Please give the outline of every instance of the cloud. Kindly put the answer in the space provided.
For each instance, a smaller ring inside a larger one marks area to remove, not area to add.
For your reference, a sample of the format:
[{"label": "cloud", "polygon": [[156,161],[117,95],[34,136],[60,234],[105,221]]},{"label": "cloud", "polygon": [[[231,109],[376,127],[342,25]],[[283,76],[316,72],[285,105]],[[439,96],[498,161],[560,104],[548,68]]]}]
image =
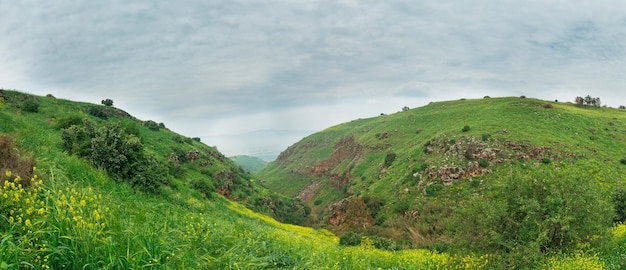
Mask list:
[{"label": "cloud", "polygon": [[100,99],[111,98],[120,107],[139,117],[162,122],[189,136],[248,132],[257,129],[320,129],[341,121],[393,112],[404,106],[414,107],[438,100],[491,96],[529,95],[540,98],[568,100],[572,94],[611,97],[603,103],[613,106],[624,104],[625,66],[626,17],[623,13],[626,4],[620,1],[466,1],[390,1],[328,0],[295,2],[282,0],[260,1],[114,1],[96,2],[60,0],[53,2],[0,2],[0,36],[0,87],[99,103]]}]

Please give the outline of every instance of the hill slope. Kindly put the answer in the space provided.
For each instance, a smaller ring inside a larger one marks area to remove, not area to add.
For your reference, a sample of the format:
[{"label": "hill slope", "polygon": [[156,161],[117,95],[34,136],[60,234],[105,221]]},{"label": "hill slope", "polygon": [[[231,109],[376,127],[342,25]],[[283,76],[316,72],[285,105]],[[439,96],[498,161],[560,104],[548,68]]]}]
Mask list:
[{"label": "hill slope", "polygon": [[250,173],[254,173],[264,168],[267,164],[267,162],[260,158],[251,156],[243,155],[239,155],[237,156],[233,156],[228,158],[232,160],[233,160],[234,163],[240,166],[245,170]]},{"label": "hill slope", "polygon": [[[358,120],[332,127],[307,137],[283,151],[277,159],[256,175],[270,189],[304,201],[313,211],[304,224],[329,229],[337,233],[356,232],[360,234],[381,236],[403,241],[408,246],[442,249],[503,250],[512,255],[521,247],[541,253],[558,250],[585,242],[609,226],[613,217],[611,198],[613,192],[624,184],[626,169],[624,158],[626,146],[626,112],[612,108],[580,107],[570,104],[522,98],[486,98],[479,100],[463,100],[431,103],[427,106],[380,117]],[[568,235],[560,230],[561,226],[588,232],[585,237]],[[559,210],[577,206],[576,214]],[[524,238],[520,236],[526,229],[535,231]],[[554,209],[550,209],[545,200],[554,200]],[[538,203],[535,210],[527,210],[530,203]],[[551,224],[541,223],[549,218],[556,220]],[[510,216],[510,212],[519,212],[519,216]],[[525,227],[530,220],[536,225]],[[544,237],[551,229],[554,235]],[[536,193],[549,188],[550,192]],[[597,199],[591,207],[586,206]]]},{"label": "hill slope", "polygon": [[[426,250],[387,251],[374,248],[380,246],[380,238],[358,238],[360,245],[352,247],[329,232],[280,223],[265,215],[253,212],[229,198],[274,214],[274,210],[290,203],[259,186],[213,148],[170,131],[156,123],[138,120],[118,109],[91,104],[30,95],[12,91],[0,91],[0,269],[331,269],[480,269],[486,266],[501,268],[491,260],[492,256],[469,253],[450,254]],[[604,267],[619,269],[620,254],[626,245],[626,226],[616,226],[601,258],[591,253],[560,254],[548,257],[536,265],[561,269]],[[119,160],[138,166],[131,173]],[[83,138],[90,138],[90,144],[84,144]],[[104,145],[111,151],[100,151]]]}]

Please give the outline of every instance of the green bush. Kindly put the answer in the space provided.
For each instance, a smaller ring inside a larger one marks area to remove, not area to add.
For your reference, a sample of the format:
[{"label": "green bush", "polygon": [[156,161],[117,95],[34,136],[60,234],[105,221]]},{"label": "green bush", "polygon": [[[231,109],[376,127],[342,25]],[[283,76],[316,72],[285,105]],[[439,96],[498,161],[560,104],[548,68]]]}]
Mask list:
[{"label": "green bush", "polygon": [[542,169],[542,174],[550,177],[540,179],[534,178],[532,174],[521,172],[489,188],[493,194],[488,197],[474,196],[463,206],[457,206],[449,227],[453,236],[451,240],[458,250],[467,250],[491,253],[502,256],[509,267],[524,268],[534,264],[547,253],[557,253],[588,244],[596,239],[601,239],[609,227],[612,207],[603,194],[601,187],[587,177],[573,173],[567,167],[557,171],[536,167],[532,170]]},{"label": "green bush", "polygon": [[387,167],[391,166],[393,162],[394,162],[396,158],[396,154],[392,152],[387,154],[384,161],[385,167]]},{"label": "green bush", "polygon": [[37,102],[30,100],[28,100],[24,102],[22,106],[23,111],[33,113],[37,113],[39,110],[39,105]]},{"label": "green bush", "polygon": [[358,233],[350,231],[349,231],[340,237],[339,244],[339,245],[346,246],[359,246],[361,243],[362,235]]},{"label": "green bush", "polygon": [[158,131],[160,128],[159,123],[158,125],[155,121],[149,120],[143,122],[144,126],[145,126],[149,129],[154,131]]},{"label": "green bush", "polygon": [[99,107],[95,106],[90,106],[88,109],[88,114],[93,115],[91,116],[97,117],[104,120],[108,119],[108,117],[104,111]]},{"label": "green bush", "polygon": [[613,219],[613,222],[618,223],[625,222],[626,220],[626,189],[622,188],[619,188],[614,192],[612,196],[612,200],[615,212],[615,215]]},{"label": "green bush", "polygon": [[85,158],[89,160],[91,164],[104,170],[115,179],[119,181],[127,181],[135,187],[147,192],[155,193],[159,192],[160,184],[167,183],[168,175],[167,166],[161,166],[154,156],[145,155],[141,141],[136,136],[127,134],[120,124],[116,122],[106,123],[105,125],[99,126],[90,121],[85,119],[82,125],[73,125],[68,128],[62,130],[61,134],[64,148],[69,152]]},{"label": "green bush", "polygon": [[70,116],[64,117],[57,120],[55,126],[57,129],[61,129],[68,128],[73,125],[79,125],[83,123],[83,119],[81,116],[77,115],[72,115]]},{"label": "green bush", "polygon": [[626,158],[622,158],[621,160],[620,158],[620,163],[624,165],[626,165]]},{"label": "green bush", "polygon": [[462,128],[462,132],[466,132],[470,130],[470,126],[466,125]]},{"label": "green bush", "polygon": [[215,193],[215,188],[213,184],[206,180],[202,179],[196,179],[191,182],[191,184],[192,188],[199,191],[201,193],[207,198],[211,198],[213,193],[214,191]]},{"label": "green bush", "polygon": [[488,141],[491,137],[491,135],[489,134],[482,134],[482,141]]},{"label": "green bush", "polygon": [[113,100],[109,99],[104,99],[106,100],[102,100],[101,103],[102,104],[108,107],[113,106]]}]

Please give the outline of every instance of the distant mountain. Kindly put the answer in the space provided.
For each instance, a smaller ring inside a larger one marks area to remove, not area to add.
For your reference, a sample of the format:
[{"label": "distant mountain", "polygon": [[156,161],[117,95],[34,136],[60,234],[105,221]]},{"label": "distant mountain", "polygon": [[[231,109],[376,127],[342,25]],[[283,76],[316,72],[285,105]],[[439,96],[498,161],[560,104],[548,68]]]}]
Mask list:
[{"label": "distant mountain", "polygon": [[248,172],[253,173],[254,173],[261,170],[262,169],[267,165],[267,161],[264,160],[257,157],[250,156],[244,155],[240,155],[238,156],[234,156],[228,157],[234,162]]},{"label": "distant mountain", "polygon": [[446,250],[452,248],[495,253],[508,256],[522,250],[536,254],[588,244],[595,233],[602,234],[607,231],[613,218],[611,197],[626,183],[626,114],[624,110],[553,102],[527,98],[508,97],[439,102],[389,115],[357,120],[335,126],[308,136],[285,150],[256,175],[264,185],[287,196],[300,199],[312,209],[305,225],[327,228],[341,235],[353,233],[386,237],[408,243],[415,247],[430,247]]},{"label": "distant mountain", "polygon": [[274,160],[283,149],[309,135],[315,132],[307,130],[259,130],[241,134],[230,134],[214,136],[203,136],[202,140],[217,146],[220,151],[229,156],[242,155],[246,155],[258,157],[268,162]]}]

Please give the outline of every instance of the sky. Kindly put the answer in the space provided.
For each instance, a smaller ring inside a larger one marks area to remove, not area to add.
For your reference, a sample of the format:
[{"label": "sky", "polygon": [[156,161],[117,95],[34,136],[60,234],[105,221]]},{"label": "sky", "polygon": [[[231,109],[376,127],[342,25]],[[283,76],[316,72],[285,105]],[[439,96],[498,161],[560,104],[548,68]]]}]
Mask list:
[{"label": "sky", "polygon": [[619,0],[503,0],[397,1],[363,0],[169,1],[88,1],[66,0],[42,1],[0,0],[0,88],[99,104],[102,99],[111,98],[115,106],[141,119],[161,122],[174,131],[189,137],[198,137],[227,155],[258,155],[270,160],[287,147],[308,134],[351,120],[400,111],[402,107],[421,107],[432,101],[520,95],[548,100],[573,101],[576,96],[590,95],[601,98],[603,104],[614,107],[626,104],[626,2]]}]

